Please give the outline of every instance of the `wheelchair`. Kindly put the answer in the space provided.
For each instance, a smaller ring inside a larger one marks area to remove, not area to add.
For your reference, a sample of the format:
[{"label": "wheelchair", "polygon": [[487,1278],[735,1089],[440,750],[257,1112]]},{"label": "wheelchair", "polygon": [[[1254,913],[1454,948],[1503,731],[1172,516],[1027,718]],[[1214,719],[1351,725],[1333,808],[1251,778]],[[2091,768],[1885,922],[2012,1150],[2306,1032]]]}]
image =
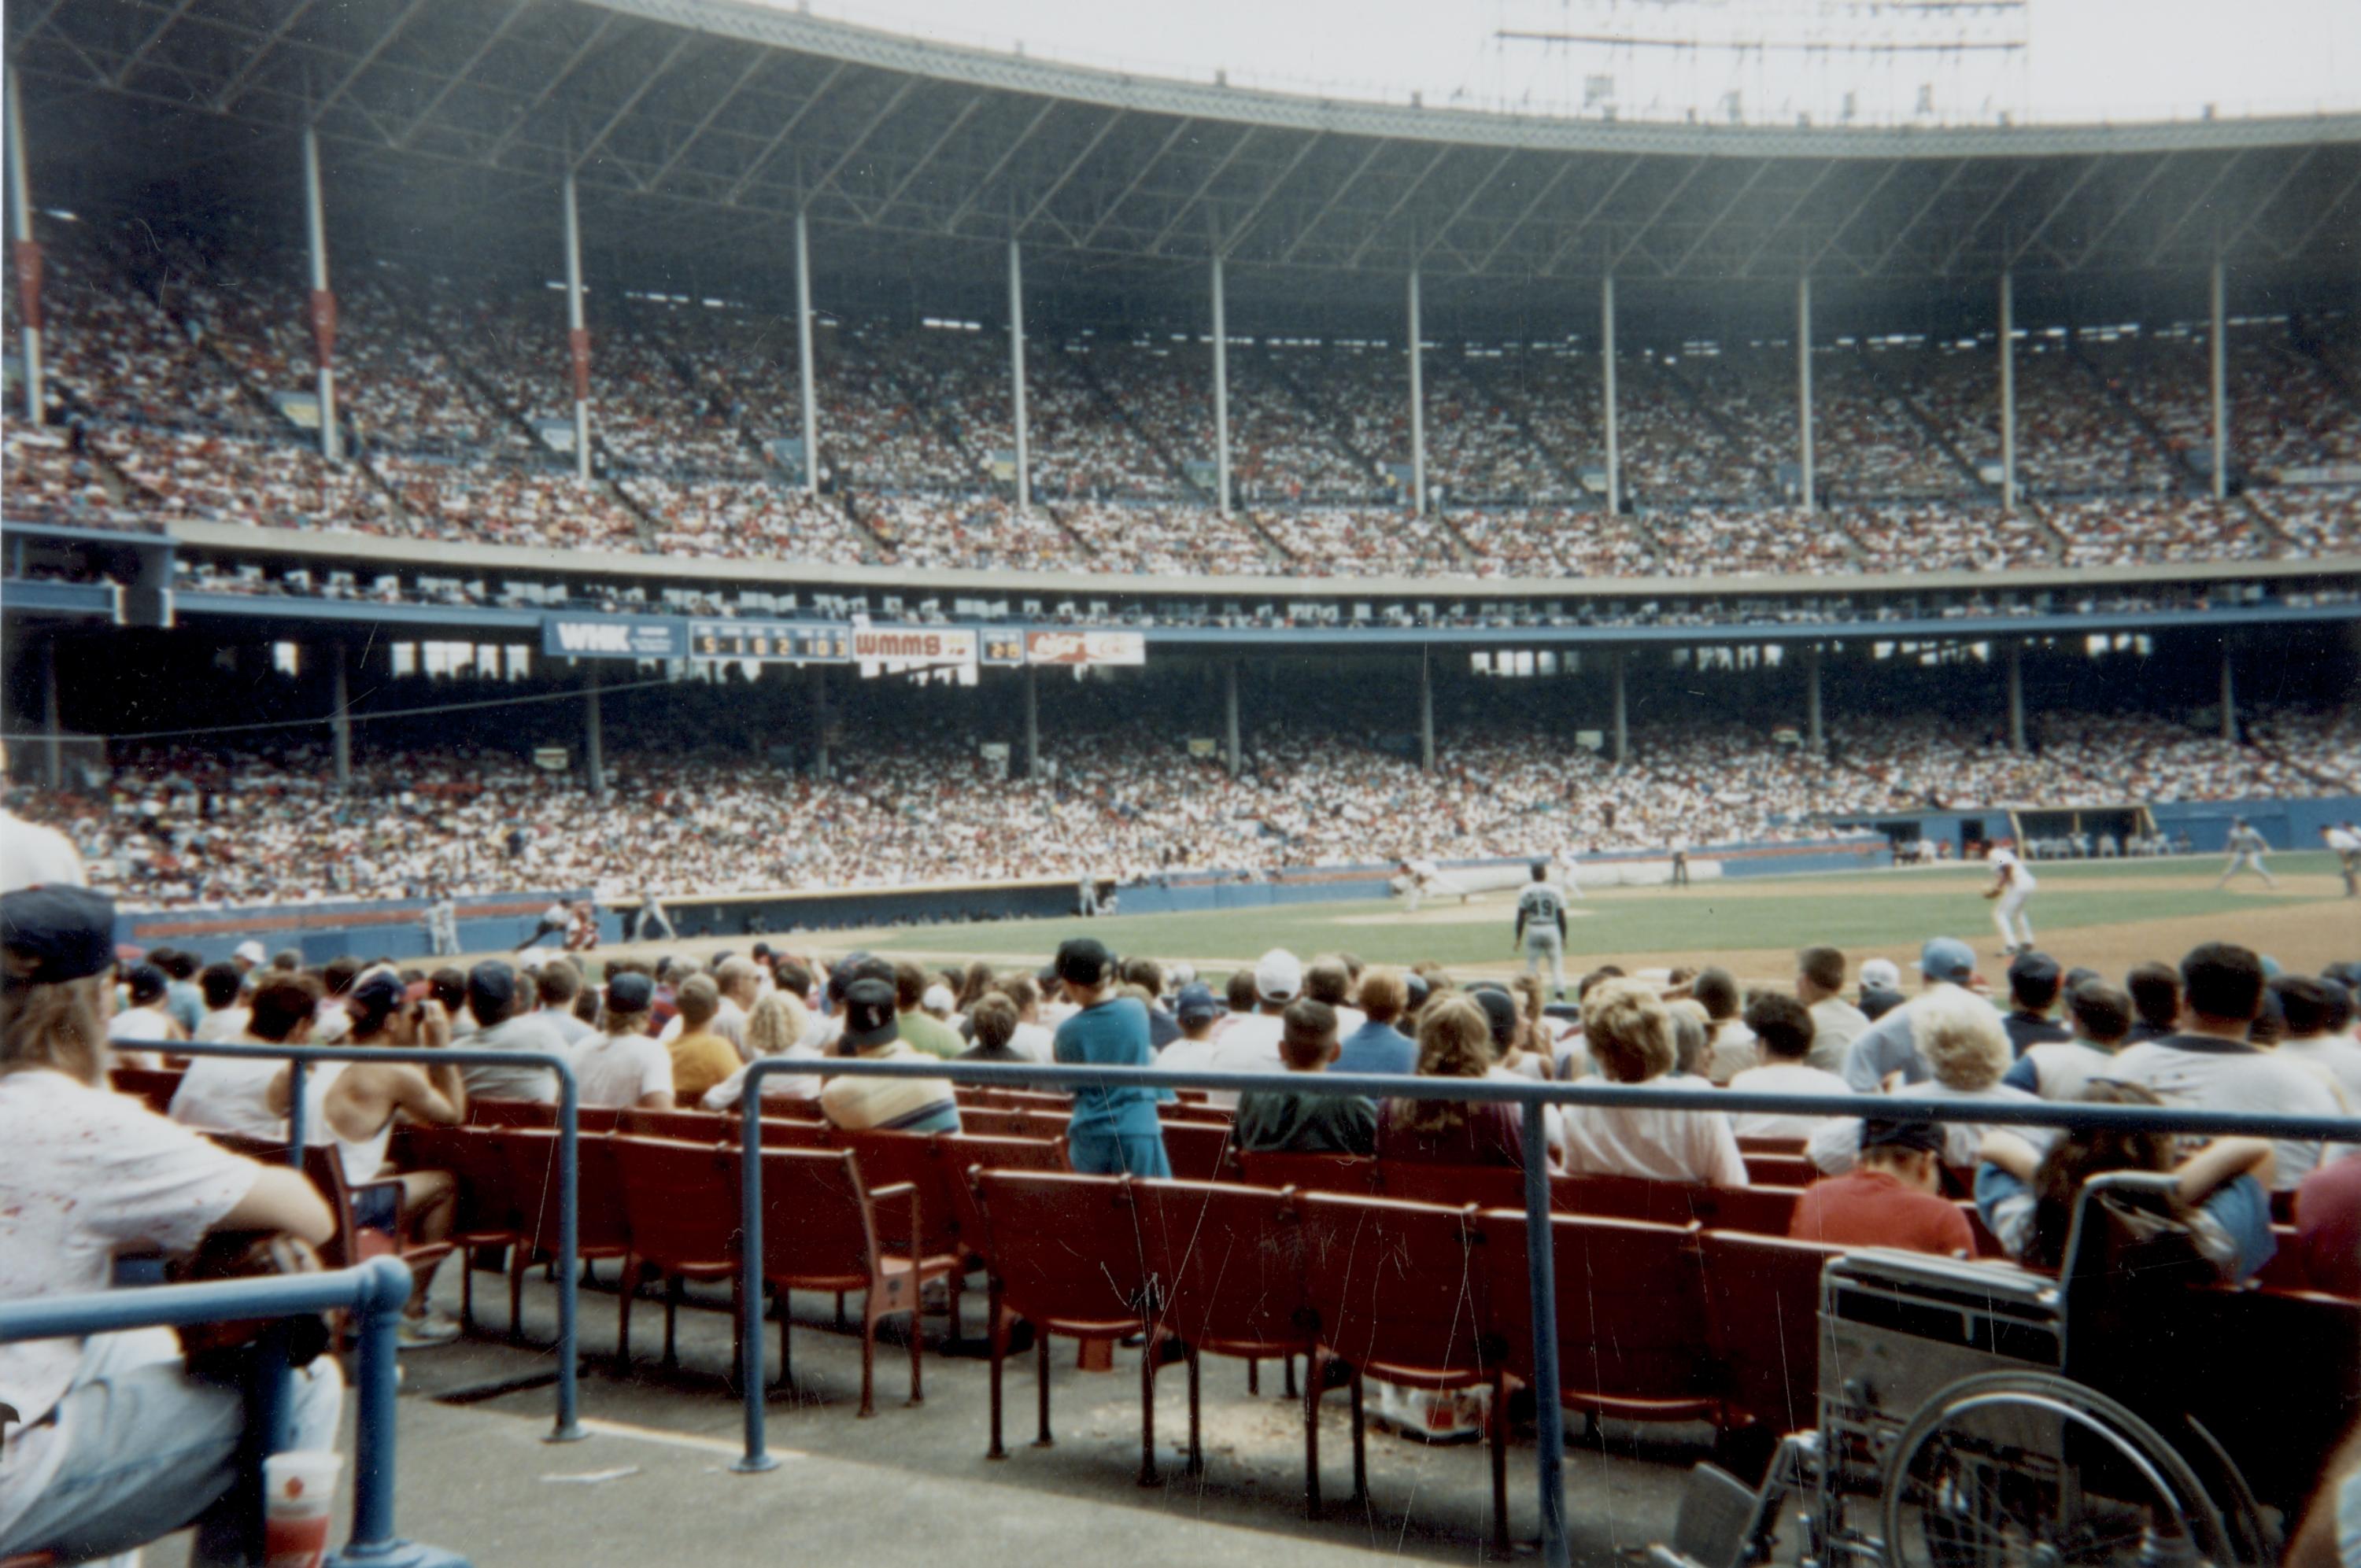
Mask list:
[{"label": "wheelchair", "polygon": [[1743,1568],[1773,1561],[1785,1512],[1806,1568],[2085,1568],[2277,1563],[2281,1538],[2361,1400],[2361,1304],[2312,1294],[2221,1288],[2166,1223],[2170,1177],[2125,1172],[2092,1179],[2080,1197],[2060,1276],[1885,1249],[1832,1257],[1821,1276],[1817,1430],[1784,1436],[1758,1490],[1707,1464],[1693,1474],[1672,1543],[1651,1549],[1658,1568]]}]

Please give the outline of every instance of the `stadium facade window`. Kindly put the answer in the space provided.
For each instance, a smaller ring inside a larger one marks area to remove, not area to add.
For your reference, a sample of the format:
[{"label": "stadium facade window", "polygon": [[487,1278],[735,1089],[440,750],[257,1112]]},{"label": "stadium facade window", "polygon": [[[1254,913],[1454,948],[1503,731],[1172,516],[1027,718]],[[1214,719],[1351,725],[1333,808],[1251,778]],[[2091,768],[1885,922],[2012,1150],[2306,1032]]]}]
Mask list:
[{"label": "stadium facade window", "polygon": [[299,644],[289,641],[279,641],[272,645],[273,666],[279,673],[293,677],[301,675],[302,652]]}]

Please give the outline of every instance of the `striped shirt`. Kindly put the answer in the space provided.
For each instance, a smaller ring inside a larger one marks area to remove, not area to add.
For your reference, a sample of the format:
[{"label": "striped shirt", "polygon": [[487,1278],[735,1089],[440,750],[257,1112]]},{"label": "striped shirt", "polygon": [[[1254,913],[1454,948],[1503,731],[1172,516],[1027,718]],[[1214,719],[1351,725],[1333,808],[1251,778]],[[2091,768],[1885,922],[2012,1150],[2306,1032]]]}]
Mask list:
[{"label": "striped shirt", "polygon": [[[840,1076],[829,1079],[819,1096],[823,1113],[831,1124],[849,1130],[881,1130],[960,1133],[961,1124],[953,1086],[948,1080]],[[862,1060],[932,1060],[903,1040],[896,1040],[859,1054]]]}]

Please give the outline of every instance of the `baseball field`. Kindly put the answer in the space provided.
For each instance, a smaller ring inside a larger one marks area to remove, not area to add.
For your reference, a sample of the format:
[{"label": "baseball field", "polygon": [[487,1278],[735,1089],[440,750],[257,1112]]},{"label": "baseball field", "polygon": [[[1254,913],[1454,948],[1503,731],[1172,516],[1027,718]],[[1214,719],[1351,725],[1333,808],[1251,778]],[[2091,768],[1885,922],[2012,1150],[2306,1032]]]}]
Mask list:
[{"label": "baseball field", "polygon": [[[1795,948],[1817,942],[1839,946],[1850,958],[1892,957],[1908,972],[1921,942],[1936,934],[1960,937],[1977,948],[1992,977],[2004,970],[1989,904],[1979,897],[1990,872],[1974,865],[1704,882],[1686,888],[1603,889],[1576,901],[1570,913],[1567,959],[1570,975],[1610,960],[1631,970],[1719,961],[1746,980],[1789,981]],[[808,943],[829,955],[862,948],[942,963],[968,959],[1043,962],[1063,938],[1087,931],[1122,953],[1189,960],[1209,975],[1248,965],[1268,948],[1284,945],[1301,955],[1345,950],[1374,963],[1434,960],[1458,972],[1510,974],[1523,966],[1512,945],[1513,892],[1472,898],[1433,897],[1413,916],[1398,898],[1179,915],[1014,921],[826,933]],[[2247,873],[2218,891],[2219,858],[2042,864],[2028,911],[2040,946],[2067,964],[2085,964],[2114,976],[2151,957],[2172,960],[2203,939],[2239,940],[2299,972],[2361,956],[2361,900],[2346,899],[2331,854],[2316,852],[2272,856],[2276,890]]]}]

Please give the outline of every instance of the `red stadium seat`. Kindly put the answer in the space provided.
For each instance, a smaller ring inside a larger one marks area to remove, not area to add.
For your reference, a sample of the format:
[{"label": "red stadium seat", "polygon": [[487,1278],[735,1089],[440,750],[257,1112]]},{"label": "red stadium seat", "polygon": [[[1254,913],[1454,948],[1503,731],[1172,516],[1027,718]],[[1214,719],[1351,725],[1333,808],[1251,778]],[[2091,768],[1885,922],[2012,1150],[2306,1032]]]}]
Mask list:
[{"label": "red stadium seat", "polygon": [[[1049,1342],[1053,1334],[1104,1343],[1148,1331],[1148,1284],[1137,1208],[1129,1178],[983,1170],[974,1179],[987,1228],[991,1300],[990,1459],[1005,1458],[1002,1437],[1004,1369],[1012,1322],[1020,1318],[1031,1325],[1037,1336],[1038,1420],[1036,1446],[1050,1446]],[[1154,1346],[1142,1357],[1142,1399],[1152,1410]],[[1155,1476],[1152,1441],[1143,1441],[1142,1483]]]},{"label": "red stadium seat", "polygon": [[555,1124],[556,1106],[537,1102],[474,1096],[468,1105],[468,1123],[472,1125],[489,1127],[550,1127]]},{"label": "red stadium seat", "polygon": [[[1552,1221],[1561,1402],[1589,1416],[1641,1420],[1721,1420],[1721,1405],[1707,1348],[1704,1277],[1694,1229],[1614,1219],[1557,1214]],[[1526,1223],[1522,1211],[1494,1210],[1481,1216],[1485,1255],[1491,1271],[1488,1322],[1502,1339],[1512,1375],[1533,1383],[1532,1319]]]},{"label": "red stadium seat", "polygon": [[[511,1127],[493,1132],[508,1168],[521,1240],[511,1255],[510,1268],[511,1334],[520,1333],[522,1272],[534,1257],[555,1257],[559,1246],[559,1136],[553,1131]],[[630,1251],[630,1232],[610,1136],[602,1135],[577,1139],[577,1255],[585,1264],[607,1258],[626,1258]]]},{"label": "red stadium seat", "polygon": [[[840,1146],[854,1154],[863,1189],[873,1194],[889,1188],[907,1186],[915,1191],[924,1228],[916,1246],[918,1255],[955,1261],[962,1255],[960,1190],[966,1185],[965,1172],[956,1155],[947,1156],[934,1135],[889,1131],[862,1131],[840,1134]],[[958,1338],[964,1268],[947,1266],[950,1336]]]},{"label": "red stadium seat", "polygon": [[[1304,1289],[1302,1239],[1291,1198],[1274,1190],[1224,1184],[1151,1180],[1134,1184],[1146,1269],[1156,1291],[1154,1321],[1160,1330],[1177,1337],[1186,1352],[1190,1404],[1189,1474],[1202,1474],[1200,1356],[1206,1353],[1253,1359],[1312,1354],[1315,1324]],[[1152,1404],[1144,1415],[1148,1454],[1153,1455]]]},{"label": "red stadium seat", "polygon": [[1802,1194],[1799,1189],[1762,1186],[1707,1189],[1697,1194],[1700,1217],[1704,1223],[1719,1229],[1784,1237],[1789,1234],[1795,1205]]},{"label": "red stadium seat", "polygon": [[623,1109],[618,1115],[615,1130],[628,1135],[666,1138],[688,1142],[719,1143],[738,1136],[741,1124],[738,1118],[701,1111]]},{"label": "red stadium seat", "polygon": [[[835,1130],[824,1122],[783,1119],[765,1115],[760,1119],[758,1131],[761,1146],[826,1150],[835,1146]],[[735,1124],[737,1130],[726,1142],[736,1147],[742,1135],[742,1123]]]},{"label": "red stadium seat", "polygon": [[1723,1190],[1691,1183],[1670,1182],[1621,1175],[1558,1176],[1553,1179],[1553,1208],[1560,1212],[1681,1226],[1708,1218]]},{"label": "red stadium seat", "polygon": [[1443,1391],[1488,1387],[1491,1393],[1489,1429],[1495,1547],[1505,1552],[1508,1539],[1505,1464],[1508,1367],[1487,1342],[1488,1272],[1476,1254],[1483,1243],[1475,1211],[1312,1192],[1298,1197],[1303,1229],[1306,1299],[1317,1317],[1318,1345],[1306,1383],[1308,1508],[1316,1516],[1321,1506],[1316,1415],[1331,1362],[1345,1367],[1353,1401],[1355,1499],[1367,1497],[1366,1446],[1362,1418],[1364,1378],[1369,1376],[1405,1387]]},{"label": "red stadium seat", "polygon": [[493,1130],[481,1127],[405,1125],[398,1127],[393,1146],[395,1158],[404,1170],[448,1170],[457,1183],[457,1206],[449,1240],[462,1255],[462,1321],[472,1326],[473,1253],[478,1248],[516,1245],[520,1239],[514,1185],[499,1137]]},{"label": "red stadium seat", "polygon": [[141,1069],[117,1066],[109,1071],[110,1085],[115,1091],[137,1098],[158,1115],[169,1114],[171,1101],[183,1074],[177,1069]]},{"label": "red stadium seat", "polygon": [[986,1136],[1007,1137],[1035,1136],[1027,1113],[1018,1110],[981,1107],[972,1110],[962,1106],[961,1110],[961,1124],[962,1132]]},{"label": "red stadium seat", "polygon": [[738,1190],[714,1145],[617,1135],[609,1141],[630,1234],[630,1248],[620,1288],[618,1365],[628,1368],[630,1323],[637,1288],[648,1278],[662,1276],[666,1283],[664,1365],[676,1365],[676,1315],[686,1280],[728,1280],[733,1285],[733,1321],[742,1334],[742,1317],[737,1313],[739,1216]]},{"label": "red stadium seat", "polygon": [[[923,1401],[920,1302],[925,1282],[952,1275],[956,1266],[952,1254],[918,1245],[931,1228],[919,1186],[909,1182],[873,1187],[864,1182],[856,1153],[766,1148],[762,1154],[763,1277],[779,1291],[782,1376],[792,1374],[786,1291],[863,1292],[862,1417],[873,1415],[876,1327],[883,1317],[908,1312],[912,1406]],[[742,1153],[730,1153],[720,1160],[735,1194],[742,1178]]]},{"label": "red stadium seat", "polygon": [[1382,1196],[1402,1201],[1440,1204],[1448,1207],[1501,1207],[1523,1203],[1523,1171],[1503,1167],[1451,1166],[1397,1160],[1378,1162]]},{"label": "red stadium seat", "polygon": [[1827,1260],[1843,1255],[1842,1247],[1708,1229],[1697,1238],[1703,1263],[1704,1313],[1707,1340],[1721,1376],[1726,1424],[1765,1423],[1781,1435],[1814,1426],[1817,1413],[1820,1276]]},{"label": "red stadium seat", "polygon": [[1245,1182],[1259,1187],[1340,1192],[1366,1196],[1379,1196],[1381,1179],[1379,1163],[1367,1157],[1279,1152],[1241,1152],[1237,1157]]},{"label": "red stadium seat", "polygon": [[1773,1136],[1755,1135],[1741,1135],[1736,1140],[1741,1154],[1750,1157],[1757,1154],[1803,1156],[1808,1140],[1799,1136]]},{"label": "red stadium seat", "polygon": [[385,1178],[355,1183],[347,1180],[340,1150],[335,1145],[310,1145],[304,1149],[303,1172],[325,1198],[337,1224],[335,1236],[320,1249],[322,1262],[331,1268],[352,1267],[376,1257],[391,1255],[410,1269],[414,1280],[423,1281],[453,1249],[451,1241],[423,1242],[413,1239],[408,1232],[406,1216],[398,1217],[391,1233],[357,1225],[352,1203],[357,1194],[382,1188],[392,1188],[398,1200],[401,1185],[399,1178]]},{"label": "red stadium seat", "polygon": [[1219,1179],[1231,1152],[1231,1130],[1226,1123],[1220,1124],[1167,1121],[1161,1127],[1163,1145],[1175,1179],[1188,1180],[1211,1181]]},{"label": "red stadium seat", "polygon": [[1801,1188],[1819,1179],[1821,1172],[1802,1154],[1785,1155],[1748,1153],[1743,1157],[1751,1185]]}]

